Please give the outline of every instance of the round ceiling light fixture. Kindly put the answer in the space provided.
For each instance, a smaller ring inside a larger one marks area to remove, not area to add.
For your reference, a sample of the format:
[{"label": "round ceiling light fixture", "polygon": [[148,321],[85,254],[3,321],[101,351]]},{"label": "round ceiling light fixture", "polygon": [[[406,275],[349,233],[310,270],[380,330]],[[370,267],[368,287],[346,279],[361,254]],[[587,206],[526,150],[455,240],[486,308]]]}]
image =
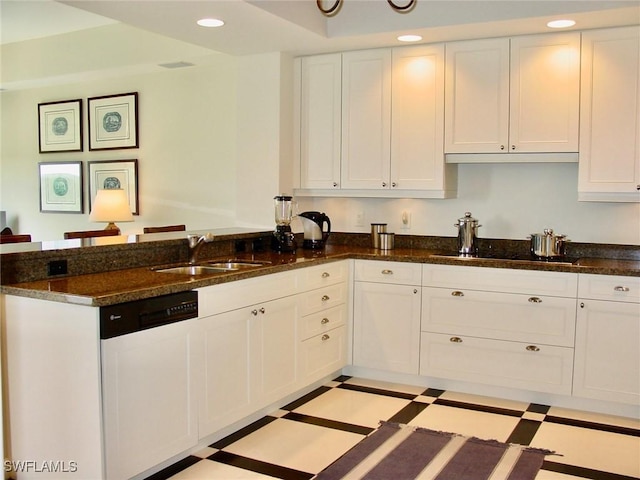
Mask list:
[{"label": "round ceiling light fixture", "polygon": [[566,28],[574,26],[576,23],[575,21],[567,19],[563,19],[559,20],[556,20],[548,22],[547,25],[550,28]]},{"label": "round ceiling light fixture", "polygon": [[423,37],[419,35],[409,34],[405,34],[407,35],[401,35],[397,37],[398,40],[402,42],[416,42],[422,40]]},{"label": "round ceiling light fixture", "polygon": [[214,18],[205,18],[198,20],[197,23],[199,26],[211,28],[224,26],[222,25],[226,24],[222,20]]}]

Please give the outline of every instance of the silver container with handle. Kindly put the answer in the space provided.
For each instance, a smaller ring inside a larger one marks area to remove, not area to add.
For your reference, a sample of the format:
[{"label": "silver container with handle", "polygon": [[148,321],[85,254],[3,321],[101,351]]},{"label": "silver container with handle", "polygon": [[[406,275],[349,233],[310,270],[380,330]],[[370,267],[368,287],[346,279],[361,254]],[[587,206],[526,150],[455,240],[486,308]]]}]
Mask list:
[{"label": "silver container with handle", "polygon": [[458,239],[457,237],[458,253],[462,255],[476,256],[478,254],[477,235],[477,230],[480,226],[477,219],[473,218],[471,212],[466,212],[464,217],[460,218],[456,224],[454,224],[458,229]]},{"label": "silver container with handle", "polygon": [[544,230],[543,233],[539,233],[531,234],[529,238],[531,242],[530,249],[532,256],[539,258],[560,258],[565,256],[566,242],[570,241],[566,237],[566,235],[558,235],[554,233],[553,229],[549,228]]}]

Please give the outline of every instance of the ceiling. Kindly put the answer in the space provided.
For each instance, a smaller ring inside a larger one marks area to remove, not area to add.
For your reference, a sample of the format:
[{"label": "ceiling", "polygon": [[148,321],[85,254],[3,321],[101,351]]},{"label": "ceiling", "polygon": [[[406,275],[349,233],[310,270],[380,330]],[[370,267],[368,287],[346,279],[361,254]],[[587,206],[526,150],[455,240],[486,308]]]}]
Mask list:
[{"label": "ceiling", "polygon": [[[419,0],[409,13],[401,14],[393,11],[385,0],[344,0],[338,14],[331,18],[323,17],[313,0],[0,0],[0,37],[4,53],[22,42],[52,43],[53,39],[70,38],[74,35],[86,42],[92,32],[114,32],[111,36],[117,43],[128,45],[127,51],[113,55],[129,66],[143,60],[126,58],[137,53],[131,45],[140,45],[140,35],[147,35],[150,44],[164,44],[163,61],[180,62],[205,52],[213,54],[246,55],[278,51],[296,55],[397,45],[396,36],[401,33],[417,33],[423,36],[423,42],[430,42],[547,32],[546,21],[569,15],[577,21],[576,30],[640,23],[640,0],[488,0]],[[212,30],[195,25],[196,19],[212,16],[223,19],[226,25]],[[136,55],[155,62],[153,52],[147,51]],[[173,48],[167,50],[166,42],[174,42]],[[406,4],[407,0],[394,0],[398,4]]]}]

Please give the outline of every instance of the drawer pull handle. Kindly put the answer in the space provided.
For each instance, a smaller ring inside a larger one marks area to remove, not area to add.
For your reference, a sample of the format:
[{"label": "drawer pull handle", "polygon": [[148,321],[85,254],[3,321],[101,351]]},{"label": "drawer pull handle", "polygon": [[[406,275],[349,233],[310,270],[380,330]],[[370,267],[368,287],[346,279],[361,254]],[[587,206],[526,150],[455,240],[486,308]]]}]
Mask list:
[{"label": "drawer pull handle", "polygon": [[389,269],[385,269],[380,272],[384,275],[392,275],[393,273],[393,271]]},{"label": "drawer pull handle", "polygon": [[614,291],[621,292],[629,292],[629,287],[623,286],[616,286],[615,288],[614,286]]},{"label": "drawer pull handle", "polygon": [[321,338],[322,341],[326,341],[330,339],[330,336],[328,334],[324,334]]},{"label": "drawer pull handle", "polygon": [[322,278],[326,278],[330,277],[330,273],[326,272],[323,272],[321,276]]},{"label": "drawer pull handle", "polygon": [[526,347],[526,350],[529,351],[533,352],[537,352],[541,349],[540,348],[534,345],[530,345]]},{"label": "drawer pull handle", "polygon": [[259,312],[262,314],[266,313],[265,312],[265,308],[263,307],[259,309]]},{"label": "drawer pull handle", "polygon": [[328,323],[329,323],[329,319],[328,318],[324,318],[321,320],[321,324],[324,325]]},{"label": "drawer pull handle", "polygon": [[253,309],[251,312],[251,313],[253,316],[257,316],[258,315],[258,311],[257,309]]},{"label": "drawer pull handle", "polygon": [[321,299],[324,302],[328,301],[329,299],[330,301],[330,297],[327,295],[323,295]]},{"label": "drawer pull handle", "polygon": [[454,291],[450,294],[455,297],[463,297],[464,295],[465,294],[461,291]]},{"label": "drawer pull handle", "polygon": [[542,299],[541,299],[538,297],[530,297],[528,300],[528,302],[533,303],[542,303]]},{"label": "drawer pull handle", "polygon": [[455,343],[461,343],[464,341],[459,337],[451,337],[450,340],[450,342]]}]

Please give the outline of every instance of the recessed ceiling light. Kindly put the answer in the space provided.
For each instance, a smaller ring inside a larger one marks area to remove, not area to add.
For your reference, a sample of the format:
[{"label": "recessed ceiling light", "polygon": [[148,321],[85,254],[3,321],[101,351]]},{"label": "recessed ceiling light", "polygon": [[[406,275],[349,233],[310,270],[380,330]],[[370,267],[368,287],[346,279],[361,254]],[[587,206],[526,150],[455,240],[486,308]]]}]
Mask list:
[{"label": "recessed ceiling light", "polygon": [[547,26],[551,28],[567,28],[575,25],[576,23],[575,21],[566,19],[561,19],[563,20],[557,20],[551,21],[547,23]]},{"label": "recessed ceiling light", "polygon": [[224,25],[224,21],[214,18],[204,18],[197,21],[197,24],[203,27],[219,27]]},{"label": "recessed ceiling light", "polygon": [[416,42],[422,40],[422,36],[418,35],[415,35],[410,34],[406,35],[402,35],[397,37],[398,40],[404,42]]}]

